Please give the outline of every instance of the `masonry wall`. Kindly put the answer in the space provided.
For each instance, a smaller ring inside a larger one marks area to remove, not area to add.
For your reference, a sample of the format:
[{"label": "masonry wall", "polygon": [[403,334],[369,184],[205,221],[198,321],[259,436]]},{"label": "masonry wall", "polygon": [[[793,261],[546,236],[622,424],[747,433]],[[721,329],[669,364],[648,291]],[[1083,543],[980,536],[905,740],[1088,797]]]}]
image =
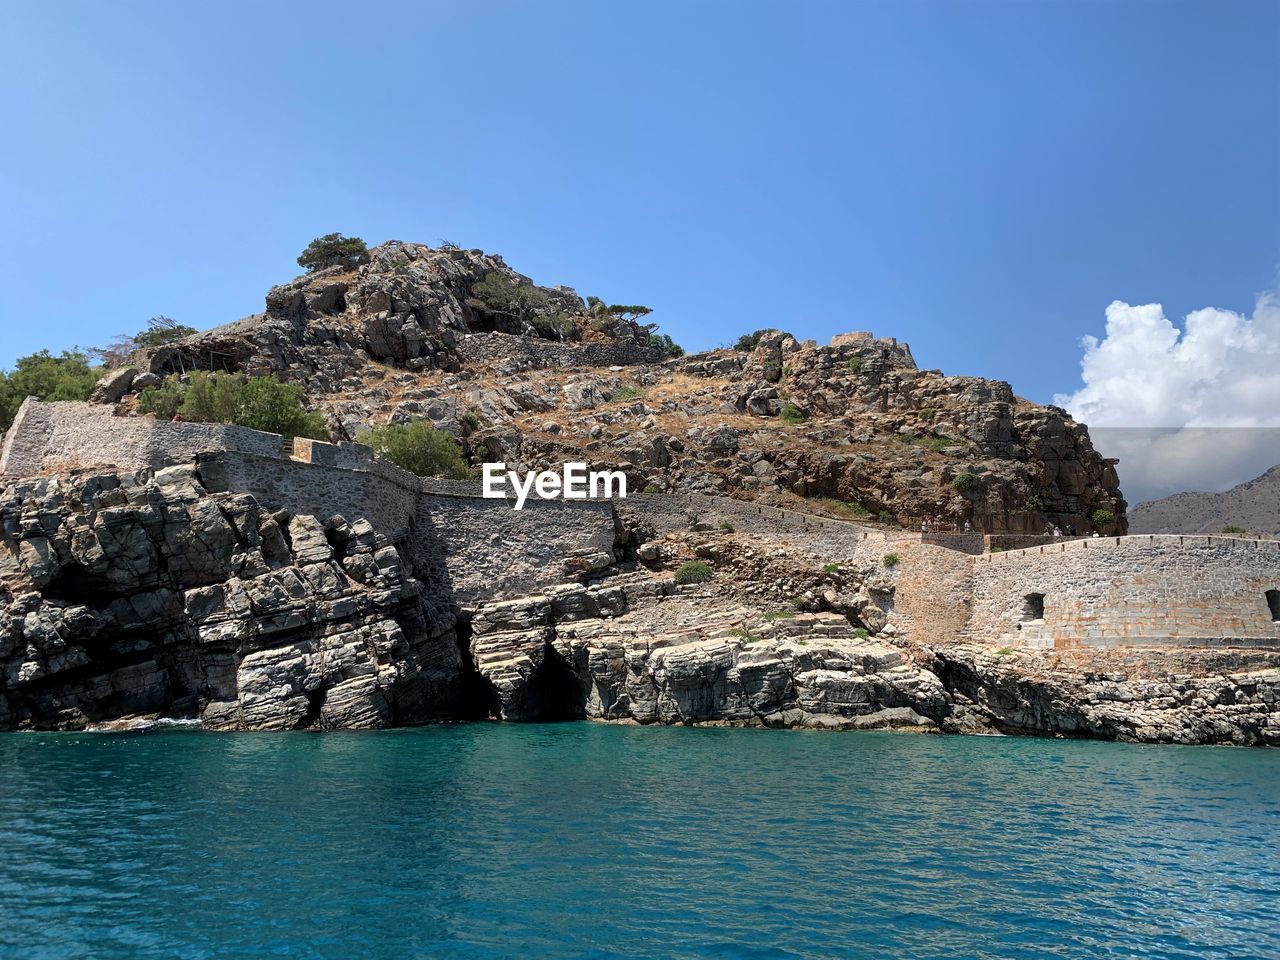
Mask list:
[{"label": "masonry wall", "polygon": [[[1185,646],[1244,645],[1267,646],[1280,643],[1280,624],[1273,622],[1265,592],[1280,588],[1280,543],[1220,537],[1136,536],[1073,541],[982,556],[973,560],[973,607],[968,633],[974,641],[1057,648],[1141,645]],[[1043,622],[1032,621],[1026,599],[1031,593],[1044,595]]]},{"label": "masonry wall", "polygon": [[456,352],[460,359],[468,363],[510,360],[518,362],[522,367],[535,369],[584,366],[595,367],[652,363],[664,358],[663,352],[638,342],[612,341],[585,343],[566,343],[498,333],[485,333],[462,338],[457,342]]},{"label": "masonry wall", "polygon": [[714,528],[728,522],[736,532],[746,533],[809,550],[817,556],[833,559],[853,559],[857,554],[881,552],[898,538],[878,529],[848,521],[836,520],[724,497],[677,493],[645,494],[639,493],[616,501],[615,506],[620,516],[638,523],[656,535],[693,530],[700,523]]},{"label": "masonry wall", "polygon": [[0,473],[11,476],[27,476],[45,471],[86,466],[112,466],[135,469],[142,467],[157,468],[176,463],[189,462],[199,453],[222,449],[275,457],[282,456],[281,437],[233,425],[158,421],[150,417],[115,417],[112,407],[99,404],[68,402],[46,403],[30,398],[22,405],[6,437],[0,456]]},{"label": "masonry wall", "polygon": [[528,593],[613,562],[614,518],[611,502],[529,502],[517,512],[508,501],[426,491],[427,482],[384,461],[373,461],[367,470],[354,470],[233,452],[217,452],[199,457],[199,473],[207,488],[250,493],[269,508],[314,515],[324,521],[338,515],[350,521],[363,518],[402,547],[425,580],[447,591],[454,602],[473,603],[505,592]]}]

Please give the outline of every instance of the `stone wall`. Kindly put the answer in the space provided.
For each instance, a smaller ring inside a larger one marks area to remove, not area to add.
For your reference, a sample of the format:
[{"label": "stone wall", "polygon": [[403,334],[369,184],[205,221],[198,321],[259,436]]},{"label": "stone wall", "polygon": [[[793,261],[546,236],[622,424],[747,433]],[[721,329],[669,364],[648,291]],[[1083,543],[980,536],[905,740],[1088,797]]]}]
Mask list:
[{"label": "stone wall", "polygon": [[209,490],[251,493],[263,505],[325,520],[339,515],[350,522],[363,518],[402,547],[425,580],[448,592],[452,601],[468,605],[504,593],[526,593],[606,566],[614,561],[615,521],[611,502],[530,501],[518,512],[508,501],[429,491],[431,483],[382,460],[373,460],[364,471],[232,452],[206,453],[198,459],[201,479]]},{"label": "stone wall", "polygon": [[26,476],[48,471],[86,466],[115,466],[125,468],[156,468],[192,460],[197,454],[215,450],[229,450],[264,456],[282,457],[282,437],[232,425],[196,423],[172,423],[143,416],[116,417],[111,406],[88,403],[65,402],[45,403],[29,397],[23,404],[6,436],[0,459],[0,473],[11,476]]},{"label": "stone wall", "polygon": [[1280,646],[1280,627],[1267,603],[1266,591],[1280,589],[1280,543],[1210,536],[1138,536],[1077,540],[978,557],[973,560],[973,606],[967,634],[976,641],[1047,648],[1135,646]]},{"label": "stone wall", "polygon": [[483,333],[460,338],[455,353],[465,363],[515,361],[523,368],[534,369],[569,367],[605,367],[615,365],[633,365],[658,362],[666,355],[642,342],[616,340],[582,343],[568,343],[500,333]]},{"label": "stone wall", "polygon": [[910,534],[886,534],[883,530],[849,521],[837,520],[730,498],[698,494],[670,493],[652,494],[635,493],[614,502],[619,515],[639,524],[656,535],[689,531],[702,524],[714,529],[727,522],[737,532],[753,535],[806,549],[818,556],[848,559],[861,552],[880,550],[904,536],[910,539]]}]

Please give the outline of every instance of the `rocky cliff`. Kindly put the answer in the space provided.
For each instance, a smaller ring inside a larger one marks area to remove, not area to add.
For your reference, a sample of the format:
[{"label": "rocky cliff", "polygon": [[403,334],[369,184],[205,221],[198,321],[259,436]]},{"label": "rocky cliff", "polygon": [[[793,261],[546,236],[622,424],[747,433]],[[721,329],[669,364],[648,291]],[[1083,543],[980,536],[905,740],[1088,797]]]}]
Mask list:
[{"label": "rocky cliff", "polygon": [[0,489],[0,666],[0,728],[68,728],[144,714],[198,718],[212,728],[371,727],[456,717],[463,675],[452,610],[410,574],[398,550],[363,519],[319,521],[313,516],[266,512],[250,495],[208,493],[193,465],[137,473],[89,472],[9,482]]},{"label": "rocky cliff", "polygon": [[[270,512],[249,494],[209,491],[198,464],[135,472],[85,471],[6,482],[0,493],[0,729],[68,729],[168,718],[191,718],[212,729],[364,728],[453,719],[549,720],[582,718],[618,722],[1043,734],[1158,742],[1280,745],[1280,652],[1261,650],[1144,650],[1038,653],[959,643],[932,644],[927,623],[907,636],[890,618],[899,588],[882,564],[856,560],[820,566],[811,545],[723,531],[669,535],[636,548],[644,563],[624,563],[536,594],[464,606],[365,519]],[[716,583],[678,587],[670,569],[694,553],[714,560]],[[620,544],[638,531],[624,524]]]},{"label": "rocky cliff", "polygon": [[98,394],[104,402],[124,401],[162,375],[204,369],[275,375],[305,384],[310,404],[324,412],[335,439],[352,439],[369,425],[427,419],[461,438],[473,462],[504,460],[514,468],[549,468],[573,459],[627,471],[632,489],[722,493],[800,509],[917,528],[923,516],[1000,532],[1042,533],[1050,526],[1123,533],[1126,509],[1113,463],[1094,451],[1087,430],[1061,410],[1020,400],[1006,383],[918,370],[907,345],[865,334],[844,335],[823,347],[778,331],[761,335],[752,351],[718,350],[690,357],[668,358],[647,327],[600,311],[567,287],[538,287],[494,254],[393,242],[372,249],[370,262],[353,271],[335,267],[303,276],[268,292],[264,313],[137,356],[136,367]]}]

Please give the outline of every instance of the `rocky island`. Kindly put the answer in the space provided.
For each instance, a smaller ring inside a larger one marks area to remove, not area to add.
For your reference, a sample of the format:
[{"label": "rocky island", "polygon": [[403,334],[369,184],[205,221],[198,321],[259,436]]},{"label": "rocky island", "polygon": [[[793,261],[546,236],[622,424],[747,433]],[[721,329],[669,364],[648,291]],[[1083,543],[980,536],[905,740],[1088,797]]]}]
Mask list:
[{"label": "rocky island", "polygon": [[[687,356],[641,321],[645,308],[613,307],[564,287],[539,287],[491,253],[391,242],[271,289],[262,314],[135,352],[103,378],[87,403],[26,400],[6,435],[0,465],[0,729],[73,729],[173,717],[217,729],[365,728],[450,720],[592,719],[617,722],[1062,735],[1156,742],[1280,745],[1280,543],[1232,536],[1129,535],[1116,464],[1095,452],[1087,429],[1060,409],[1021,400],[1006,383],[918,369],[906,343],[854,332],[820,345],[778,330],[757,331],[733,347]],[[557,469],[568,460],[625,473],[632,495],[609,500],[508,502],[482,498],[474,480],[417,476],[358,442],[368,428],[421,423],[455,438],[470,465],[500,461],[517,470]],[[216,378],[270,378],[297,385],[328,439],[289,438],[232,424],[181,422],[139,411],[144,394],[198,373]]]}]

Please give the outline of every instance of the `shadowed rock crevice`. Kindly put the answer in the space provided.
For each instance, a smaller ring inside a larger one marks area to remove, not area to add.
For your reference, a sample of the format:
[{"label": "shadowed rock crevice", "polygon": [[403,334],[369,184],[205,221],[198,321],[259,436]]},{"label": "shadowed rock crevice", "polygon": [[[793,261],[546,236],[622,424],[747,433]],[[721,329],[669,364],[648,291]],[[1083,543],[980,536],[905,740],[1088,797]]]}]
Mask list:
[{"label": "shadowed rock crevice", "polygon": [[455,629],[462,670],[459,680],[459,687],[457,719],[464,722],[499,718],[500,714],[498,696],[493,684],[478,671],[470,646],[472,634],[470,613],[461,613],[458,618]]},{"label": "shadowed rock crevice", "polygon": [[586,687],[572,666],[550,642],[540,663],[527,683],[523,720],[531,721],[554,722],[585,719]]}]

